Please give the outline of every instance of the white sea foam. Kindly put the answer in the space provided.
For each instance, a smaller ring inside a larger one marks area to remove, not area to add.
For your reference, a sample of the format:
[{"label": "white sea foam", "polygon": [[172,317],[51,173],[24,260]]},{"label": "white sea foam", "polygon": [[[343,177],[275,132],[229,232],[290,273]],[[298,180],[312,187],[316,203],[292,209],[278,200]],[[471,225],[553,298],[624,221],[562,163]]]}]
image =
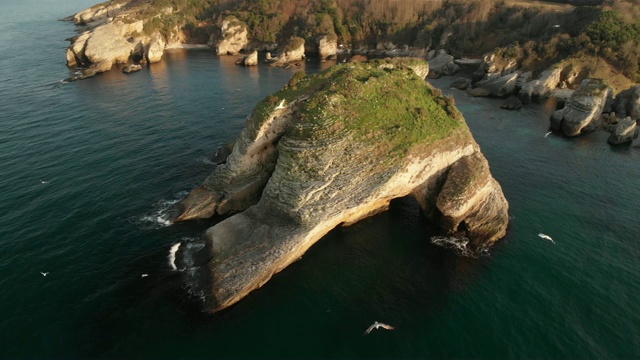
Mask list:
[{"label": "white sea foam", "polygon": [[144,226],[150,224],[154,227],[164,227],[172,225],[172,221],[170,220],[170,216],[169,211],[173,205],[177,203],[181,199],[189,193],[187,191],[183,191],[178,193],[171,199],[166,199],[158,201],[154,204],[150,213],[143,214],[140,218],[135,221],[137,223]]},{"label": "white sea foam", "polygon": [[475,258],[481,255],[488,255],[489,253],[487,248],[481,248],[477,250],[472,249],[468,247],[469,239],[465,237],[447,236],[434,236],[430,238],[433,244],[447,248],[453,249],[458,255],[462,256]]},{"label": "white sea foam", "polygon": [[176,253],[180,247],[181,246],[181,242],[177,242],[179,243],[176,243],[171,247],[168,258],[169,260],[169,264],[172,268],[173,270],[177,270],[177,268],[175,264],[176,257]]}]

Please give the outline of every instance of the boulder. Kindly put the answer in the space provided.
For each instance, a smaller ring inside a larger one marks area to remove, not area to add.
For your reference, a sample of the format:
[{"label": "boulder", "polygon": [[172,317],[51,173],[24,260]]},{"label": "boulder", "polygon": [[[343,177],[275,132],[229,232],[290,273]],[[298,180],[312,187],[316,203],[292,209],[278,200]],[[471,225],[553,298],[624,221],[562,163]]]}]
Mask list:
[{"label": "boulder", "polygon": [[557,87],[560,82],[561,76],[563,69],[562,67],[553,67],[553,68],[543,71],[539,78],[526,83],[519,92],[518,95],[521,101],[525,104],[529,104],[534,99],[539,99],[548,96],[551,91]]},{"label": "boulder", "polygon": [[312,245],[333,228],[349,225],[388,208],[391,200],[409,195],[415,197],[426,216],[446,234],[468,237],[473,248],[487,247],[505,235],[508,219],[508,205],[499,185],[492,177],[487,162],[454,104],[412,71],[428,66],[418,64],[419,60],[395,58],[396,62],[381,60],[335,66],[310,76],[295,75],[284,89],[259,103],[249,118],[225,164],[217,166],[205,182],[176,206],[178,220],[209,217],[214,214],[236,213],[207,230],[202,239],[205,247],[182,247],[178,256],[190,259],[186,264],[193,264],[187,272],[204,296],[206,311],[214,312],[230,306],[267,282],[273,275],[301,257]]},{"label": "boulder", "polygon": [[286,66],[292,62],[300,61],[305,58],[305,42],[303,38],[297,37],[292,37],[284,44],[283,48],[279,54],[271,59],[271,64],[274,66]]},{"label": "boulder", "polygon": [[632,119],[636,120],[640,119],[640,85],[636,85],[620,92],[615,98],[612,105],[613,109],[618,115],[618,117],[623,118],[629,115]]},{"label": "boulder", "polygon": [[566,136],[576,136],[585,131],[594,130],[599,124],[599,120],[607,98],[612,90],[601,79],[584,79],[577,90],[573,94],[563,109],[556,111],[551,117],[551,123],[550,125],[553,130],[561,130]]},{"label": "boulder", "polygon": [[495,53],[486,53],[483,57],[477,69],[472,76],[472,84],[483,80],[487,80],[487,74],[496,74],[496,77],[501,77],[509,74],[515,71],[518,67],[518,63],[516,59],[512,59]]},{"label": "boulder", "polygon": [[490,78],[476,83],[473,90],[476,90],[477,93],[485,94],[487,95],[473,95],[471,90],[468,92],[474,96],[493,96],[502,97],[511,94],[515,91],[517,78],[518,78],[520,74],[519,72],[515,72],[507,75],[494,78]]},{"label": "boulder", "polygon": [[462,77],[457,79],[449,85],[451,88],[455,88],[461,90],[466,90],[470,85],[470,79]]},{"label": "boulder", "polygon": [[630,117],[626,117],[626,118],[620,121],[616,124],[612,133],[609,137],[607,141],[609,144],[616,145],[620,144],[629,143],[633,141],[633,139],[637,138],[639,129],[638,130],[637,122]]},{"label": "boulder", "polygon": [[236,65],[253,66],[259,65],[258,64],[258,51],[256,50],[251,53],[243,56],[239,59],[236,61]]},{"label": "boulder", "polygon": [[516,110],[522,108],[523,105],[519,98],[514,96],[510,96],[500,107],[503,109],[512,110]]},{"label": "boulder", "polygon": [[124,67],[122,70],[123,73],[128,74],[134,72],[136,72],[142,70],[142,66],[139,64],[132,64]]},{"label": "boulder", "polygon": [[248,27],[234,16],[227,16],[222,22],[219,34],[214,34],[210,40],[210,44],[214,47],[216,55],[237,55],[248,46],[249,42],[248,37]]},{"label": "boulder", "polygon": [[318,51],[320,59],[336,59],[338,49],[337,36],[333,35],[324,35],[319,37],[318,42]]},{"label": "boulder", "polygon": [[454,62],[454,57],[445,53],[444,51],[440,51],[433,59],[429,60],[429,66],[430,70],[429,77],[432,78],[437,78],[443,75],[453,75],[459,70],[459,66]]}]

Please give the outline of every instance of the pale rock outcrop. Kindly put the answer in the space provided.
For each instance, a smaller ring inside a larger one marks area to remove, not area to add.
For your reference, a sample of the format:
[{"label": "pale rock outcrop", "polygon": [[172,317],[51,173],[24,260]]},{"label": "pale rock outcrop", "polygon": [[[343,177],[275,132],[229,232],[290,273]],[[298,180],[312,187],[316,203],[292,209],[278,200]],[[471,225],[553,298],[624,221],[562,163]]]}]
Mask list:
[{"label": "pale rock outcrop", "polygon": [[163,35],[157,32],[150,37],[149,43],[145,47],[145,52],[144,57],[149,63],[153,63],[161,61],[166,45],[166,41]]},{"label": "pale rock outcrop", "polygon": [[303,60],[305,57],[305,42],[303,38],[297,37],[292,37],[285,43],[282,49],[278,55],[272,57],[271,61],[271,65],[276,66],[287,66],[289,63]]},{"label": "pale rock outcrop", "polygon": [[[396,59],[335,66],[306,78],[296,74],[285,88],[257,105],[224,164],[218,166],[207,180],[176,207],[178,219],[209,217],[215,213],[239,212],[207,230],[203,237],[204,247],[191,254],[185,246],[179,256],[191,258],[191,275],[204,295],[206,311],[217,311],[234,304],[304,254],[307,249],[334,227],[352,224],[387,208],[391,200],[409,195],[414,196],[429,219],[440,225],[443,232],[469,238],[473,247],[480,248],[489,245],[505,235],[508,218],[508,205],[498,184],[491,175],[488,166],[461,115],[449,101],[403,64],[415,69],[426,68],[414,59]],[[389,97],[398,101],[389,103]]]},{"label": "pale rock outcrop", "polygon": [[453,75],[459,70],[459,66],[454,62],[454,57],[441,50],[437,54],[433,59],[429,60],[429,66],[430,70],[429,77],[432,78],[437,78],[443,75]]},{"label": "pale rock outcrop", "polygon": [[[472,96],[491,96],[502,97],[514,93],[516,86],[516,82],[521,72],[516,72],[495,78],[490,77],[475,84],[473,89],[468,90]],[[478,92],[483,89],[482,93]]]},{"label": "pale rock outcrop", "polygon": [[337,36],[333,35],[324,35],[319,37],[318,42],[318,51],[320,59],[332,59],[336,58],[337,54],[338,48]]},{"label": "pale rock outcrop", "polygon": [[612,91],[601,79],[584,79],[577,90],[573,94],[563,109],[557,111],[552,114],[550,126],[553,130],[561,130],[566,136],[576,136],[585,131],[594,130],[599,124],[599,119],[607,99]]},{"label": "pale rock outcrop", "polygon": [[249,42],[248,37],[248,27],[234,16],[227,16],[222,22],[219,35],[212,35],[210,42],[214,48],[217,55],[237,55],[248,46]]},{"label": "pale rock outcrop", "polygon": [[119,2],[106,2],[99,4],[95,5],[72,16],[73,22],[77,25],[84,25],[95,22],[105,20],[111,17],[113,17],[120,13],[123,8],[128,5],[129,1],[123,1]]},{"label": "pale rock outcrop", "polygon": [[635,120],[630,117],[626,117],[626,118],[620,121],[615,126],[612,133],[608,138],[607,142],[610,144],[615,145],[627,143],[631,142],[638,137],[639,128],[638,128],[636,120]]},{"label": "pale rock outcrop", "polygon": [[618,117],[623,118],[629,115],[632,119],[636,120],[640,119],[640,85],[636,85],[620,92],[615,98],[613,105],[613,111],[615,111]]},{"label": "pale rock outcrop", "polygon": [[249,54],[243,56],[236,61],[236,65],[250,66],[254,66],[258,65],[258,52],[259,51],[255,50]]},{"label": "pale rock outcrop", "polygon": [[[132,62],[156,62],[160,60],[167,45],[167,40],[158,30],[149,36],[144,34],[144,22],[150,19],[138,19],[138,13],[141,5],[134,1],[126,1],[122,2],[108,2],[80,12],[73,17],[90,25],[80,34],[70,39],[71,43],[66,51],[67,65],[71,67],[79,66],[83,68],[80,75],[73,76],[70,80],[76,80],[91,77],[98,73],[110,70],[114,64],[122,64]],[[172,15],[172,8],[164,8],[160,13],[164,15]]]},{"label": "pale rock outcrop", "polygon": [[519,92],[518,95],[521,101],[525,104],[529,104],[532,100],[546,97],[551,91],[557,87],[560,82],[563,68],[557,66],[550,69],[543,71],[539,78],[526,83]]},{"label": "pale rock outcrop", "polygon": [[483,57],[479,64],[478,68],[472,75],[472,83],[498,78],[510,74],[516,70],[518,66],[517,60],[498,55],[495,53],[486,53]]}]

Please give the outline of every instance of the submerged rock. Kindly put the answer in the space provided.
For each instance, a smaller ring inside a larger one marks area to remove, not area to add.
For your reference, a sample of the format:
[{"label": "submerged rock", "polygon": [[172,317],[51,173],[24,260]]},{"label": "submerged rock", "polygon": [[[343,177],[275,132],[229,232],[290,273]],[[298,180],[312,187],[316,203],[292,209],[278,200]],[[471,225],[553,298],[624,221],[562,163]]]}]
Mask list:
[{"label": "submerged rock", "polygon": [[512,96],[507,99],[500,107],[503,109],[512,110],[516,110],[522,108],[523,104],[522,103],[519,99],[518,97]]},{"label": "submerged rock", "polygon": [[349,225],[388,208],[391,200],[409,195],[416,198],[426,216],[448,234],[469,237],[470,247],[485,247],[504,236],[508,221],[508,206],[499,184],[492,178],[487,162],[452,100],[443,96],[423,80],[428,64],[420,59],[399,59],[337,65],[314,75],[295,74],[286,87],[257,105],[224,164],[217,166],[211,175],[175,207],[177,220],[209,217],[215,214],[237,213],[207,230],[204,236],[205,247],[192,255],[194,279],[204,294],[208,312],[221,310],[238,301],[297,259],[311,246],[334,227]]}]

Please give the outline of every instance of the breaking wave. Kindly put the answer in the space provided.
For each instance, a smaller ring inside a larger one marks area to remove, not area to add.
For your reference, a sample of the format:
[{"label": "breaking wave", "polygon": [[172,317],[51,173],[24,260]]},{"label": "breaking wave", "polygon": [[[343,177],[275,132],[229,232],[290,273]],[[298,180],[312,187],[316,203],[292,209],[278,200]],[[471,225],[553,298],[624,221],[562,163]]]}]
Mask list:
[{"label": "breaking wave", "polygon": [[169,199],[160,200],[153,204],[152,209],[149,213],[144,214],[134,221],[137,224],[143,227],[159,228],[172,225],[172,221],[170,219],[169,209],[189,193],[186,191],[182,191],[176,194],[175,194],[173,198]]}]

